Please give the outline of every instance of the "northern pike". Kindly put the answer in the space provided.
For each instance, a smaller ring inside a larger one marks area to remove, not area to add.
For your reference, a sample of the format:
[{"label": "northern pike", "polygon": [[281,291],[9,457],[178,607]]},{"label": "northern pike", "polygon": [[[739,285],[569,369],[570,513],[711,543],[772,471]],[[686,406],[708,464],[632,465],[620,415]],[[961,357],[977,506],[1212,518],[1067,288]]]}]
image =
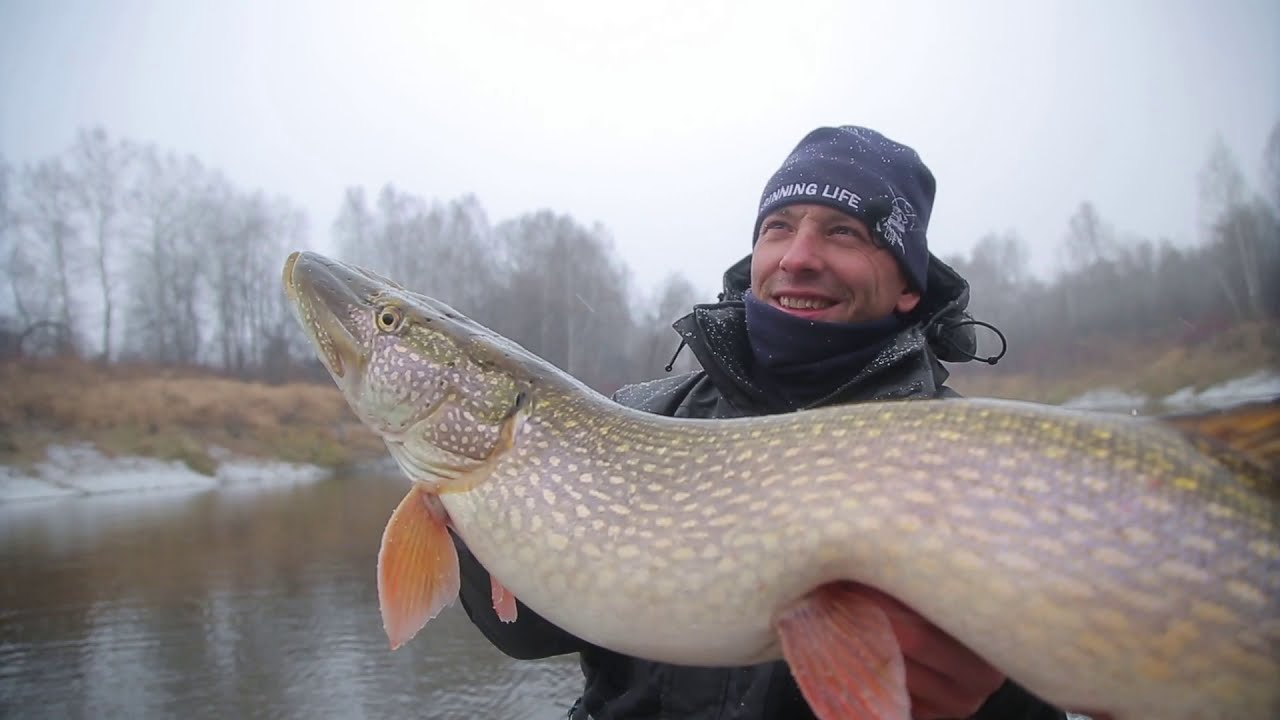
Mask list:
[{"label": "northern pike", "polygon": [[884,614],[857,589],[874,588],[909,606],[1038,696],[1061,707],[1103,711],[1118,719],[1217,720],[1280,717],[1280,483],[1276,479],[1279,405],[1269,401],[1226,415],[1161,419],[1076,411],[1040,404],[980,398],[866,403],[726,421],[655,416],[621,406],[523,348],[435,300],[360,268],[309,253],[294,253],[284,265],[284,282],[292,309],[355,414],[380,437],[413,485],[384,530],[377,577],[382,618],[392,649],[407,641],[459,593],[459,569],[450,527],[492,575],[494,610],[507,620],[516,613],[514,598],[579,638],[628,655],[685,665],[738,666],[784,658],[818,716],[906,720],[910,712],[900,649]]}]

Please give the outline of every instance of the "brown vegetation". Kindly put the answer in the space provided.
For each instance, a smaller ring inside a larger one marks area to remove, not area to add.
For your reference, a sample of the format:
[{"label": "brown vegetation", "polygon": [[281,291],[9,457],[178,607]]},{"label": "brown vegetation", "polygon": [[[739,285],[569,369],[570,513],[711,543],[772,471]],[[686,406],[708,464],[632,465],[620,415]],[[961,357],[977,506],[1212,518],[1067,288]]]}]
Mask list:
[{"label": "brown vegetation", "polygon": [[[220,446],[242,455],[336,467],[386,456],[383,444],[355,418],[336,388],[329,382],[293,382],[277,385],[225,378],[207,369],[134,364],[103,366],[76,360],[24,360],[0,365],[0,463],[27,464],[41,459],[50,442],[90,441],[109,454],[136,455],[182,460],[195,469],[209,474],[217,467],[209,449]],[[1280,326],[1265,322],[1233,326],[1206,337],[1170,336],[1136,342],[1112,338],[1080,342],[1081,353],[1089,362],[1046,362],[1036,370],[1011,371],[974,364],[953,366],[951,385],[964,394],[1058,403],[1095,388],[1108,387],[1159,398],[1189,385],[1199,389],[1263,369],[1280,367]]]},{"label": "brown vegetation", "polygon": [[215,445],[243,455],[336,467],[355,461],[379,457],[386,452],[380,441],[358,422],[333,384],[301,383],[270,385],[220,377],[206,369],[135,365],[101,366],[75,360],[30,360],[0,364],[0,395],[6,399],[0,407],[0,462],[25,464],[40,459],[50,442],[89,441],[109,454],[140,455],[181,460],[196,470],[211,473],[217,465],[208,452]]},{"label": "brown vegetation", "polygon": [[[1091,390],[1106,387],[1159,399],[1188,386],[1200,391],[1210,386],[1262,370],[1280,368],[1280,328],[1273,322],[1264,321],[1225,327],[1213,333],[1198,333],[1193,336],[1173,332],[1142,338],[1095,337],[1078,339],[1072,353],[1044,357],[1036,369],[1021,369],[1011,372],[974,363],[952,367],[953,375],[950,385],[965,395],[997,397],[1053,403],[1060,403]],[[1161,410],[1153,404],[1151,410]]]}]

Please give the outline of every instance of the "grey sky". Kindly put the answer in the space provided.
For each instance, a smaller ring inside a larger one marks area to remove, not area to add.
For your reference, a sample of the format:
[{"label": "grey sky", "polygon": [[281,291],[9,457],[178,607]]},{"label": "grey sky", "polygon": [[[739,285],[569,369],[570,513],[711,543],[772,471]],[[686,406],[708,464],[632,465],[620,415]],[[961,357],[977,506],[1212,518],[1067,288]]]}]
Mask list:
[{"label": "grey sky", "polygon": [[1118,231],[1190,242],[1198,230],[1196,175],[1219,132],[1256,188],[1266,135],[1280,116],[1280,4],[1273,0],[1012,2],[497,2],[337,3],[301,2],[0,2],[0,154],[18,166],[69,147],[77,128],[102,125],[110,134],[194,155],[238,186],[288,197],[308,211],[312,247],[326,249],[343,188],[358,183],[374,193],[386,183],[432,199],[475,193],[494,222],[543,206],[609,227],[640,288],[652,288],[667,271],[681,270],[710,294],[723,267],[747,252],[754,211],[764,182],[803,133],[820,124],[865,124],[915,147],[939,178],[939,193],[929,237],[936,254],[963,251],[987,231],[1013,229],[1032,244],[1040,267],[1048,266],[1074,207],[1088,198]]}]

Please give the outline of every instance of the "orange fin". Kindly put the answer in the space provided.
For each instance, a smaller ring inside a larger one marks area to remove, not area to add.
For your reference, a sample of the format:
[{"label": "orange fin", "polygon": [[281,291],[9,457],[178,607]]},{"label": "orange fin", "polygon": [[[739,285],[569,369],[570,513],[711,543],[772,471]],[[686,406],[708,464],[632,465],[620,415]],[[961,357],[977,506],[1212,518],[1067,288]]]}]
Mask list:
[{"label": "orange fin", "polygon": [[1226,409],[1163,416],[1158,419],[1176,428],[1194,442],[1203,438],[1207,438],[1241,454],[1260,466],[1273,477],[1280,474],[1280,398],[1247,403]]},{"label": "orange fin", "polygon": [[395,509],[384,531],[378,557],[378,594],[384,629],[394,651],[414,636],[424,625],[457,597],[460,586],[460,571],[456,550],[447,528],[447,514],[437,498],[415,485]]},{"label": "orange fin", "polygon": [[500,583],[495,576],[491,575],[491,590],[493,606],[500,620],[505,623],[515,622],[517,618],[517,608],[515,596]]},{"label": "orange fin", "polygon": [[806,700],[818,717],[827,720],[842,718],[864,718],[868,720],[909,720],[910,702],[905,683],[905,666],[902,653],[887,617],[877,604],[857,591],[851,583],[837,583],[820,587],[780,614],[775,620],[785,658]]}]

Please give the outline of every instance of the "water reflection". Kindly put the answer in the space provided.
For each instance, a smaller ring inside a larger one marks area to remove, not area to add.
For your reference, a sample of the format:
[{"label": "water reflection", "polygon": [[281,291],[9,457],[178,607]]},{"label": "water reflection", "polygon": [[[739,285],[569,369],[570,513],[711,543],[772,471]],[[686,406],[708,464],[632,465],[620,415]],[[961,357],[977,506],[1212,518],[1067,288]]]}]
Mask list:
[{"label": "water reflection", "polygon": [[378,618],[374,573],[377,545],[384,522],[406,487],[400,478],[340,478],[316,484],[269,489],[82,497],[0,505],[0,716],[41,718],[116,717],[293,717],[562,718],[581,685],[573,657],[535,663],[511,661],[490,647],[456,607],[448,609],[412,642],[394,653],[388,651]]}]

